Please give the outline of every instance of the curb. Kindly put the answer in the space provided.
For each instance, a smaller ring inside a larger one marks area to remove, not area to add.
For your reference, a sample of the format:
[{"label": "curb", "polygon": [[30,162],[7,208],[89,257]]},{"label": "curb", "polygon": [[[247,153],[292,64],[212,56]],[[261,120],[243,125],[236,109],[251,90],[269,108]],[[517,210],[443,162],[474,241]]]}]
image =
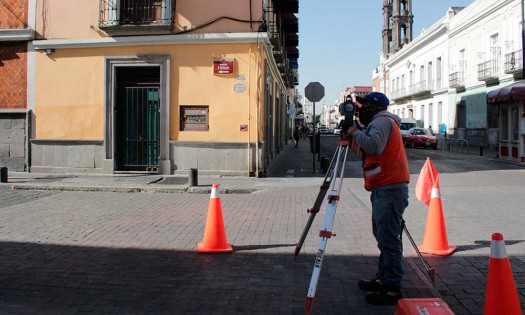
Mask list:
[{"label": "curb", "polygon": [[[136,193],[182,193],[205,194],[211,194],[211,187],[127,187],[105,186],[68,186],[54,185],[56,186],[34,184],[30,185],[26,184],[13,184],[5,183],[0,185],[0,189],[11,190],[33,190],[56,191],[73,191],[96,192]],[[229,188],[227,189],[221,189],[221,194],[250,194],[259,190],[258,189],[236,188]]]}]

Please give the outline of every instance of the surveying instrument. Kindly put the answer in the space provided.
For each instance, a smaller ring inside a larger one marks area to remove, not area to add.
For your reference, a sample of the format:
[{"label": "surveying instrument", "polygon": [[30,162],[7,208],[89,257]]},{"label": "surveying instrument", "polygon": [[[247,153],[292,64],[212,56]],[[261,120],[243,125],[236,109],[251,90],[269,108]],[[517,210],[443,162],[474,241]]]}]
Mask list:
[{"label": "surveying instrument", "polygon": [[[325,216],[319,236],[321,238],[319,248],[316,254],[305,305],[305,314],[311,314],[316,291],[319,278],[328,240],[337,234],[332,232],[332,229],[339,200],[349,151],[352,148],[354,139],[345,135],[347,130],[354,125],[354,115],[357,107],[349,96],[339,107],[339,111],[345,118],[341,125],[342,133],[336,150],[333,156],[316,199],[312,208],[306,210],[310,215],[299,241],[296,246],[294,254],[298,256],[315,218],[328,192],[328,202]],[[435,273],[433,268],[426,262],[421,254],[407,228],[404,219],[401,222],[401,230],[405,232],[427,272],[431,281],[435,286]]]}]

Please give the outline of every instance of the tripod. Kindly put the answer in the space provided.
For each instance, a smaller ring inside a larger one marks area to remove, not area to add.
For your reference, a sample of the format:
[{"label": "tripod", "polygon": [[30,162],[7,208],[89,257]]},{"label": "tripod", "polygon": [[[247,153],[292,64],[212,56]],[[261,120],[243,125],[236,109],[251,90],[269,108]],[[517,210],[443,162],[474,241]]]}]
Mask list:
[{"label": "tripod", "polygon": [[[294,254],[298,255],[302,247],[313,222],[329,189],[327,210],[321,230],[318,235],[321,237],[319,248],[316,255],[305,306],[305,314],[311,314],[315,295],[323,261],[327,244],[329,238],[337,235],[331,232],[340,195],[349,150],[352,144],[352,138],[341,138],[336,151],[334,154],[327,172],[326,173],[313,207],[307,210],[310,215],[299,241],[296,246]],[[433,268],[425,261],[408,230],[403,219],[401,222],[401,232],[405,232],[427,272],[431,281],[435,286],[435,273]]]}]

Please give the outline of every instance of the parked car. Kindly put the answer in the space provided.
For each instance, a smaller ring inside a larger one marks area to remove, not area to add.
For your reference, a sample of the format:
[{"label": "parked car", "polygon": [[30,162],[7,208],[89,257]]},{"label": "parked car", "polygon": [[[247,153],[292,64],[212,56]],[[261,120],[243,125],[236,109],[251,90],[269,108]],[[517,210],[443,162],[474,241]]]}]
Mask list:
[{"label": "parked car", "polygon": [[401,118],[400,131],[403,138],[405,138],[411,128],[413,128],[417,127],[417,123],[414,119],[408,118]]},{"label": "parked car", "polygon": [[437,149],[437,137],[433,135],[428,129],[420,128],[410,128],[405,138],[405,146],[414,148],[416,147],[431,148],[435,150]]},{"label": "parked car", "polygon": [[336,135],[340,135],[341,133],[341,129],[339,128],[337,128],[333,130],[333,134]]},{"label": "parked car", "polygon": [[319,133],[322,134],[327,134],[328,132],[328,128],[324,127],[319,127],[318,130]]}]

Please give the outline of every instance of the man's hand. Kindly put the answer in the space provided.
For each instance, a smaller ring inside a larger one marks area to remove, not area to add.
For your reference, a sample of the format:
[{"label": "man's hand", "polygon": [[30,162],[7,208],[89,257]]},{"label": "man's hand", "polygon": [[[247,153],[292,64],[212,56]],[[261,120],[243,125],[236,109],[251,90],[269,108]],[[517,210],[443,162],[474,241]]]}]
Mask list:
[{"label": "man's hand", "polygon": [[357,130],[359,129],[357,127],[354,123],[354,125],[350,127],[347,131],[347,134],[351,136],[353,136],[353,133]]}]

